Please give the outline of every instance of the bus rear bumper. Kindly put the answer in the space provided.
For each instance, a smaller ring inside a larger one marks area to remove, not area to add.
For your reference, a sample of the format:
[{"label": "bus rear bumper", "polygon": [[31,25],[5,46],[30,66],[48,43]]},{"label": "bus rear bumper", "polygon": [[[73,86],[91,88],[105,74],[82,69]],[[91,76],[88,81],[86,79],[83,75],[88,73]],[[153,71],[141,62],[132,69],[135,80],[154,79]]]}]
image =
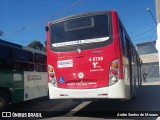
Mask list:
[{"label": "bus rear bumper", "polygon": [[111,86],[107,87],[92,89],[66,89],[58,88],[51,85],[53,84],[49,83],[48,82],[49,89],[49,93],[50,99],[82,99],[99,98],[120,99],[124,99],[126,98],[125,91],[125,87],[124,80],[118,80],[120,81],[115,84]]}]

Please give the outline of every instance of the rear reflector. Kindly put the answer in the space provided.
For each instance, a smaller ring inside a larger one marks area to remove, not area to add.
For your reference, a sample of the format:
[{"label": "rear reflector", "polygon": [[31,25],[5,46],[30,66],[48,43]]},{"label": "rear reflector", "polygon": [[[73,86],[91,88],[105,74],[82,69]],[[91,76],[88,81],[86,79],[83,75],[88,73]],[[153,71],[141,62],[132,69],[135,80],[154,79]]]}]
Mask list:
[{"label": "rear reflector", "polygon": [[66,94],[60,94],[60,96],[69,96]]},{"label": "rear reflector", "polygon": [[107,96],[109,94],[106,93],[102,93],[104,94],[98,94],[98,96]]}]

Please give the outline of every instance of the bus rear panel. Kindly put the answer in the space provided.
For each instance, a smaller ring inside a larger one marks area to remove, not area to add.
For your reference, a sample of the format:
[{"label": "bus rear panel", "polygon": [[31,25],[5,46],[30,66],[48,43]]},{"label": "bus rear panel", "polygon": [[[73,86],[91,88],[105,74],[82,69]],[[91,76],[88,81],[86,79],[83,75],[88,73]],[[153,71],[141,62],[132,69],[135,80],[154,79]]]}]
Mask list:
[{"label": "bus rear panel", "polygon": [[124,99],[129,97],[129,95],[126,95],[126,80],[124,80],[122,54],[119,37],[118,17],[116,11],[106,11],[104,12],[99,12],[83,14],[68,17],[64,18],[48,23],[47,38],[47,52],[48,74],[48,79],[49,91],[50,99],[65,99],[69,98],[76,99],[99,98],[103,98]]}]

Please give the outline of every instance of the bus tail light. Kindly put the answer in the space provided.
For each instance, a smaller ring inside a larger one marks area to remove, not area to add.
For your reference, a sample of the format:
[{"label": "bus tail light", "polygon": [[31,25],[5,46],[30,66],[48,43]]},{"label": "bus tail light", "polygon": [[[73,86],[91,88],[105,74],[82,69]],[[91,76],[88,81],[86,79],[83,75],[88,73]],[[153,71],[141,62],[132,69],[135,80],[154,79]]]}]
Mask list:
[{"label": "bus tail light", "polygon": [[113,67],[111,68],[118,68],[118,63],[119,62],[116,61],[112,62],[111,66]]},{"label": "bus tail light", "polygon": [[118,59],[115,60],[111,63],[110,68],[109,81],[109,86],[113,85],[118,82],[118,73],[119,75],[118,68]]},{"label": "bus tail light", "polygon": [[112,69],[111,72],[113,75],[117,75],[118,73],[116,70]]},{"label": "bus tail light", "polygon": [[53,67],[49,66],[48,69],[49,72],[53,72]]},{"label": "bus tail light", "polygon": [[48,65],[48,69],[49,81],[54,87],[57,87],[56,76],[55,75],[54,68],[50,65]]},{"label": "bus tail light", "polygon": [[49,74],[50,77],[53,78],[56,76],[53,74]]}]

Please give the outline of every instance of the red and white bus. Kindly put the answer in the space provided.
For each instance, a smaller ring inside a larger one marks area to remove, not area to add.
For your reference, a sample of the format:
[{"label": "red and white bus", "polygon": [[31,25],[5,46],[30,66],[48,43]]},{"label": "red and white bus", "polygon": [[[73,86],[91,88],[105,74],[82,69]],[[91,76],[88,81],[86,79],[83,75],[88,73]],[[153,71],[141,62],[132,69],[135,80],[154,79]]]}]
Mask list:
[{"label": "red and white bus", "polygon": [[49,91],[50,99],[88,99],[92,98],[125,99],[129,99],[136,94],[136,90],[141,84],[141,62],[137,52],[128,35],[120,20],[116,11],[100,11],[98,12],[86,13],[67,17],[57,20],[48,23],[46,28],[47,34],[47,53],[48,75],[48,79]]}]

